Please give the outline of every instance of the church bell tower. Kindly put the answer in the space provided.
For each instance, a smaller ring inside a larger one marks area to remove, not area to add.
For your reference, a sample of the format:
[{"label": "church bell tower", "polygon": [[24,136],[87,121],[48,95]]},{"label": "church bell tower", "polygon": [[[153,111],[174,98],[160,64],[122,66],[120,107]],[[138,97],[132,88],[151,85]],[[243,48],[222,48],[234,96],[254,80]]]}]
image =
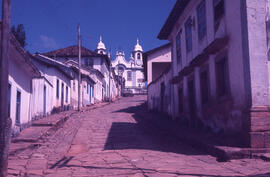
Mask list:
[{"label": "church bell tower", "polygon": [[143,61],[142,63],[143,57],[142,59],[143,55],[143,51],[142,47],[139,43],[139,39],[137,39],[137,43],[134,47],[133,53],[133,57],[135,61],[135,66],[140,67],[142,67]]}]

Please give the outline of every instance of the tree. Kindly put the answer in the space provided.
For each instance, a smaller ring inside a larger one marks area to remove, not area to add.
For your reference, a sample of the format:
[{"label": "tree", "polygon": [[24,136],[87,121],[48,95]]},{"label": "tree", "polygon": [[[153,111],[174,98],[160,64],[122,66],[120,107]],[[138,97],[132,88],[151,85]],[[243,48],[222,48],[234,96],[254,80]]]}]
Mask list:
[{"label": "tree", "polygon": [[26,36],[24,26],[23,24],[19,24],[19,26],[18,24],[16,28],[14,25],[13,25],[11,29],[11,31],[14,35],[23,48],[27,45],[26,40]]}]

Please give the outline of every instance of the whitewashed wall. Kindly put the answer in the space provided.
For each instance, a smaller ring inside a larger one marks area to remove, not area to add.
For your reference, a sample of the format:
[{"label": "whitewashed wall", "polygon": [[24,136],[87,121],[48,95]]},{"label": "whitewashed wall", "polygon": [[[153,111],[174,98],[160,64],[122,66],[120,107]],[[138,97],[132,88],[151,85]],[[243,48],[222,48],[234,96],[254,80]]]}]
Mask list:
[{"label": "whitewashed wall", "polygon": [[[171,76],[171,69],[169,72],[165,73],[159,78],[148,85],[148,97],[147,101],[148,105],[148,109],[151,110],[162,112],[169,115],[172,115],[171,104],[171,82],[170,84]],[[163,106],[163,110],[161,110],[161,84],[164,83],[165,87]]]},{"label": "whitewashed wall", "polygon": [[[53,108],[53,96],[54,98],[53,91],[53,85],[50,83],[44,78],[34,78],[32,82],[32,87],[31,114],[32,119],[38,118],[46,115],[50,114]],[[44,102],[45,104],[44,97],[44,85],[46,88],[46,114],[44,111]]]},{"label": "whitewashed wall", "polygon": [[147,83],[150,84],[153,80],[153,71],[152,67],[153,63],[172,62],[171,53],[171,48],[172,47],[168,46],[150,54],[147,57]]},{"label": "whitewashed wall", "polygon": [[16,110],[17,104],[16,106],[17,99],[16,101],[17,95],[17,91],[20,91],[21,93],[20,115],[20,119],[19,123],[22,124],[26,124],[30,122],[31,120],[30,108],[31,94],[31,76],[28,75],[23,68],[18,65],[13,57],[11,57],[9,61],[9,83],[11,86],[11,97],[10,104],[11,102],[10,111],[10,117],[12,120],[12,127],[14,128],[16,121]]},{"label": "whitewashed wall", "polygon": [[[40,62],[33,60],[33,62],[40,71],[44,77],[46,77],[51,84],[53,85],[52,94],[52,106],[56,108],[61,107],[61,103],[62,95],[61,93],[62,89],[62,82],[64,85],[64,94],[63,92],[64,100],[63,105],[65,105],[66,106],[71,104],[71,80],[64,74],[56,68],[54,67],[46,67],[48,66],[40,63]],[[59,82],[59,97],[58,99],[56,93],[57,91],[57,79]],[[66,85],[68,88],[68,98],[66,101]],[[42,102],[42,100],[40,100],[41,102]]]}]

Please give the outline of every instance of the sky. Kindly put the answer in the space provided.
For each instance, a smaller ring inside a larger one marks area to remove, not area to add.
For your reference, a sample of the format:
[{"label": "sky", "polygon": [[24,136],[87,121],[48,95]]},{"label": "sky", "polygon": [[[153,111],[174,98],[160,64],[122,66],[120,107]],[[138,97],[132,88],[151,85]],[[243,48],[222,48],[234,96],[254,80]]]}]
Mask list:
[{"label": "sky", "polygon": [[11,25],[24,24],[26,33],[27,50],[32,53],[38,52],[42,53],[77,44],[77,27],[79,23],[81,27],[82,45],[91,50],[95,50],[99,41],[99,37],[101,34],[107,49],[112,51],[113,57],[118,49],[123,49],[128,60],[138,37],[144,51],[150,50],[168,42],[157,39],[158,34],[170,13],[176,1],[177,0],[11,0]]}]

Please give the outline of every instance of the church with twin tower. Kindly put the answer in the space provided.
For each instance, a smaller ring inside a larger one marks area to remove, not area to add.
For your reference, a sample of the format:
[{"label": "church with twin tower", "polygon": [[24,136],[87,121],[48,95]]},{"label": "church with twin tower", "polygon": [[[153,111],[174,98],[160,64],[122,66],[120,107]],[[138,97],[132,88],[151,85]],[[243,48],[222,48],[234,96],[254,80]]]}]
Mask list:
[{"label": "church with twin tower", "polygon": [[[132,94],[140,93],[144,88],[145,90],[145,82],[143,70],[143,51],[142,47],[139,43],[139,39],[137,39],[137,42],[132,52],[131,53],[129,60],[126,60],[124,51],[117,51],[116,53],[116,57],[113,61],[111,59],[112,67],[115,71],[116,75],[120,76],[123,80],[125,88],[124,87],[125,92],[134,93]],[[106,54],[106,48],[104,43],[103,42],[101,37],[100,36],[100,41],[98,44],[97,49],[97,53],[102,54]]]}]

